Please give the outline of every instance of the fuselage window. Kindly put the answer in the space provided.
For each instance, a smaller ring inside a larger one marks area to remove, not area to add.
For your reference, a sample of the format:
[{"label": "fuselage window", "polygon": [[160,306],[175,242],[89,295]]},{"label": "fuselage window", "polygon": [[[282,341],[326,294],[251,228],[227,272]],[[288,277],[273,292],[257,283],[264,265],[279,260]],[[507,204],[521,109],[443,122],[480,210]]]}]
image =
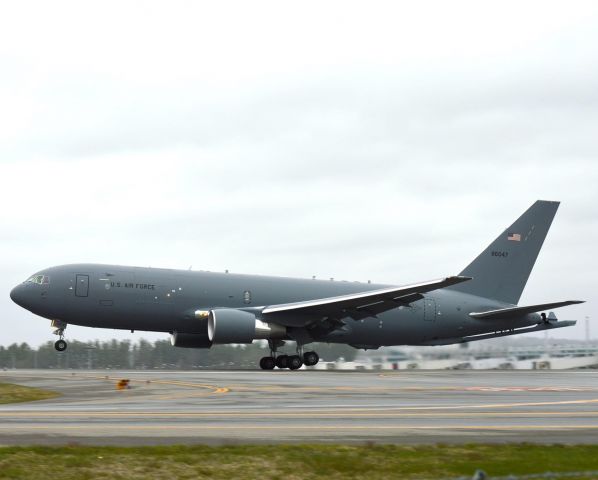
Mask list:
[{"label": "fuselage window", "polygon": [[247,290],[243,292],[243,299],[245,304],[250,304],[251,302],[251,292]]}]

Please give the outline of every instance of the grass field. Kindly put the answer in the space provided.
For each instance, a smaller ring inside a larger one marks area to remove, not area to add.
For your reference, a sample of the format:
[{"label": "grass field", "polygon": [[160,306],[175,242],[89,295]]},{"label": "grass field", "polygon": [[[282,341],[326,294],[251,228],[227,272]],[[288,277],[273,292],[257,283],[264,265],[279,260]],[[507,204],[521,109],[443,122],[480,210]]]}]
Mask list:
[{"label": "grass field", "polygon": [[[37,479],[41,478],[80,479],[237,479],[324,479],[329,480],[349,478],[393,479],[435,479],[465,476],[471,477],[479,467],[492,476],[535,473],[598,470],[598,446],[540,446],[525,444],[504,445],[424,446],[415,447],[384,445],[358,446],[324,445],[223,446],[113,447],[89,447],[77,446],[55,447],[0,447],[0,479]],[[574,477],[579,479],[597,477]]]},{"label": "grass field", "polygon": [[5,383],[0,383],[0,404],[41,400],[55,397],[60,395],[58,393],[40,389]]}]

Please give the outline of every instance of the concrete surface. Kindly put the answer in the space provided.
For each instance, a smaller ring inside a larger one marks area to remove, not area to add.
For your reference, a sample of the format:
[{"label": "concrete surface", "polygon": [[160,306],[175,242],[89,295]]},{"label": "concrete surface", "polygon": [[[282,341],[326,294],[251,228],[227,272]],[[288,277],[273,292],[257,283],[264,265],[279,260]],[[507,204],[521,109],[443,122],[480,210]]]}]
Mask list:
[{"label": "concrete surface", "polygon": [[[550,443],[598,443],[598,371],[451,371],[367,372],[289,371],[84,371],[20,370],[0,372],[0,382],[11,382],[59,391],[64,396],[54,399],[28,403],[0,405],[0,444],[62,444],[66,443],[132,445],[186,443],[238,443],[315,442],[442,443],[520,441]],[[118,391],[115,384],[122,378],[130,378],[130,389]]]}]

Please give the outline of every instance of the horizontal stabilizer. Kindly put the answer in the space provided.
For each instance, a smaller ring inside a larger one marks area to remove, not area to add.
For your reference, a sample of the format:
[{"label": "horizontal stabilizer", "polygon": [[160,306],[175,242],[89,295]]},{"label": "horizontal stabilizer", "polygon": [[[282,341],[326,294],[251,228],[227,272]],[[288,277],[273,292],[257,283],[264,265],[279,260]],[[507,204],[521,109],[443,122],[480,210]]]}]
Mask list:
[{"label": "horizontal stabilizer", "polygon": [[535,326],[516,329],[511,329],[484,334],[472,335],[459,338],[455,338],[431,340],[417,345],[445,345],[490,339],[490,338],[494,338],[544,331],[552,329],[573,326],[577,323],[573,320],[565,320],[567,321],[543,322]]},{"label": "horizontal stabilizer", "polygon": [[508,308],[493,310],[482,312],[473,312],[469,314],[470,317],[478,319],[491,319],[495,320],[506,319],[524,316],[528,314],[543,311],[549,309],[567,306],[575,304],[584,303],[584,301],[576,300],[568,300],[570,301],[565,301],[525,306],[510,307]]}]

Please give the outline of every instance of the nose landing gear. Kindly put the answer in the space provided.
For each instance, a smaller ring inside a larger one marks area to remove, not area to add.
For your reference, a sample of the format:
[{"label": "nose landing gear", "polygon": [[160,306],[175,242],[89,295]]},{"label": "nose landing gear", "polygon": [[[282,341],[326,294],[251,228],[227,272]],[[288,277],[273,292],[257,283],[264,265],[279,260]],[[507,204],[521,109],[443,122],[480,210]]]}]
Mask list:
[{"label": "nose landing gear", "polygon": [[51,325],[56,328],[53,333],[59,336],[59,340],[54,343],[54,348],[60,352],[64,351],[67,347],[67,343],[64,339],[64,331],[68,325],[66,323],[58,320],[53,320]]}]

